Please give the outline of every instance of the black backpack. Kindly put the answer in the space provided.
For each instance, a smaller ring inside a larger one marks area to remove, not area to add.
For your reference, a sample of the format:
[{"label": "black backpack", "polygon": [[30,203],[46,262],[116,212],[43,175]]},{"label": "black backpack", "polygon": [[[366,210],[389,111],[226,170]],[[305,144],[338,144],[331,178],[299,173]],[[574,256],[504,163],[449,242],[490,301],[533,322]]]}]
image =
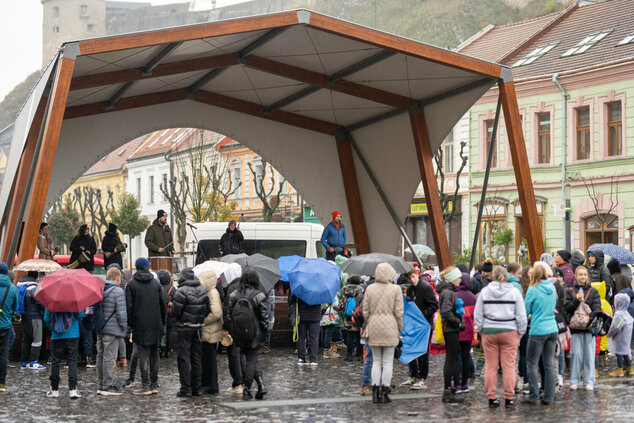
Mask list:
[{"label": "black backpack", "polygon": [[258,331],[258,321],[256,317],[254,309],[253,298],[247,297],[242,297],[237,300],[231,315],[231,335],[234,341],[239,345],[250,345],[256,336]]}]

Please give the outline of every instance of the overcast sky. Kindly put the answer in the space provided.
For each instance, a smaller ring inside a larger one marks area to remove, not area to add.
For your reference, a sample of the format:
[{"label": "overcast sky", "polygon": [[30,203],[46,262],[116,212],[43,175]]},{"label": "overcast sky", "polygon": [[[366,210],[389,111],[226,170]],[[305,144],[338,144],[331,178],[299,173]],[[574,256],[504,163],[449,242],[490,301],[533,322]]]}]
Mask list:
[{"label": "overcast sky", "polygon": [[[42,52],[42,5],[40,0],[0,0],[0,102],[18,84],[24,80],[28,75],[41,68]],[[139,1],[150,1],[153,5],[189,2],[186,0],[141,0]],[[216,5],[219,7],[242,2],[247,0],[217,0]]]}]

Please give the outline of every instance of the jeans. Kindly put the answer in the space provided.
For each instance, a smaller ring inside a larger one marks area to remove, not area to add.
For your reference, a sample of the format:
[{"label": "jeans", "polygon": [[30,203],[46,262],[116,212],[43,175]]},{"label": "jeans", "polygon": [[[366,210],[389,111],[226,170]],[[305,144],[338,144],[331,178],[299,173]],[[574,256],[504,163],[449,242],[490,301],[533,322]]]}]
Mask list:
[{"label": "jeans", "polygon": [[100,389],[107,388],[113,384],[114,365],[117,358],[119,347],[119,342],[121,338],[105,334],[97,334],[97,371],[98,385]]},{"label": "jeans", "polygon": [[322,341],[321,343],[323,346],[324,350],[330,350],[332,346],[332,339],[335,328],[335,325],[331,324],[332,325],[326,325],[321,327],[321,337]]},{"label": "jeans", "polygon": [[181,389],[179,390],[183,393],[199,392],[201,386],[202,366],[201,354],[202,352],[201,333],[201,329],[178,328],[178,336],[179,342],[177,359]]},{"label": "jeans", "polygon": [[83,352],[85,356],[89,362],[94,362],[93,351],[93,317],[90,313],[90,315],[85,315],[79,322],[80,338]]},{"label": "jeans", "polygon": [[77,386],[77,367],[78,345],[78,338],[73,338],[69,339],[57,339],[51,341],[51,371],[50,378],[52,390],[59,390],[60,374],[60,362],[65,356],[67,360],[69,368],[68,378],[69,384],[69,390],[74,390]]},{"label": "jeans", "polygon": [[209,393],[213,393],[215,394],[219,392],[218,377],[217,356],[216,358],[217,343],[202,342],[202,373],[201,384]]},{"label": "jeans", "polygon": [[452,380],[453,378],[454,387],[460,385],[457,359],[459,351],[459,332],[450,332],[444,334],[445,338],[446,353],[443,373],[444,377],[444,388],[447,389],[452,387]]},{"label": "jeans", "polygon": [[138,364],[139,358],[138,353],[138,349],[137,344],[133,344],[132,346],[132,350],[130,358],[129,367],[129,379],[132,381],[136,380],[135,379],[136,371]]},{"label": "jeans", "polygon": [[145,388],[149,385],[156,385],[158,382],[159,360],[159,345],[154,345],[148,346],[135,344],[138,353],[142,383]]},{"label": "jeans", "polygon": [[565,352],[563,346],[562,346],[558,359],[558,375],[564,376],[565,366]]},{"label": "jeans", "polygon": [[6,382],[7,370],[9,350],[9,345],[10,329],[0,329],[0,384],[5,384]]},{"label": "jeans", "polygon": [[360,347],[360,331],[350,331],[344,330],[343,333],[344,338],[347,349],[347,357],[350,358],[352,357],[355,348],[356,346],[357,351],[357,355],[361,355],[362,351]]},{"label": "jeans", "polygon": [[232,387],[236,387],[242,384],[243,380],[242,369],[246,367],[246,362],[244,362],[244,357],[241,353],[241,348],[234,343],[227,348],[228,361],[229,369],[231,376],[233,380]]},{"label": "jeans", "polygon": [[571,360],[571,372],[570,381],[571,385],[579,384],[581,377],[581,370],[583,370],[584,376],[584,384],[593,386],[595,381],[595,348],[596,344],[595,337],[589,332],[571,333],[571,346],[570,350]]},{"label": "jeans", "polygon": [[372,376],[372,385],[389,387],[392,379],[394,354],[394,346],[375,346],[373,350],[373,362],[371,374]]},{"label": "jeans", "polygon": [[305,360],[306,349],[305,348],[307,337],[309,342],[309,358],[310,362],[316,362],[319,349],[318,345],[319,329],[320,329],[319,322],[302,322],[300,319],[299,328],[299,335],[297,344],[298,358],[301,360]]},{"label": "jeans", "polygon": [[534,402],[539,402],[539,376],[538,365],[540,357],[542,355],[544,368],[543,401],[549,403],[554,401],[555,396],[556,374],[554,364],[556,344],[558,336],[557,332],[546,335],[529,335],[527,350],[527,368],[529,380],[529,401]]},{"label": "jeans", "polygon": [[370,345],[366,343],[365,348],[366,356],[362,372],[362,384],[371,384],[371,372],[373,365],[373,351]]},{"label": "jeans", "polygon": [[31,362],[38,361],[42,344],[42,320],[38,319],[31,320],[22,320],[23,335],[22,344],[22,362]]},{"label": "jeans", "polygon": [[627,367],[631,367],[631,357],[627,355],[621,355],[617,354],[616,356],[617,360],[617,367],[620,368]]},{"label": "jeans", "polygon": [[515,382],[515,363],[519,341],[519,337],[517,331],[508,331],[495,334],[482,334],[482,343],[487,364],[485,372],[485,390],[489,399],[496,399],[496,393],[498,374],[498,368],[501,363],[505,399],[512,399],[514,394]]},{"label": "jeans", "polygon": [[262,374],[259,368],[258,357],[258,352],[259,348],[253,348],[255,349],[241,347],[240,352],[241,356],[244,357],[244,367],[242,368],[243,382],[243,386],[246,388],[251,388],[251,385],[255,377],[259,374]]},{"label": "jeans", "polygon": [[10,354],[11,351],[13,347],[14,341],[16,337],[16,334],[12,324],[9,329],[8,349]]}]

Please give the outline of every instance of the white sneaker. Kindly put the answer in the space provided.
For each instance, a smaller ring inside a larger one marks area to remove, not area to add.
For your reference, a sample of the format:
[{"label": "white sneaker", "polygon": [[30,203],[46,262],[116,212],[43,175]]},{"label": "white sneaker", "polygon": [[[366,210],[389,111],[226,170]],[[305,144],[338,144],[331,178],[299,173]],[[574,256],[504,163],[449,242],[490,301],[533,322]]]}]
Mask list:
[{"label": "white sneaker", "polygon": [[564,382],[563,381],[563,375],[558,375],[558,385],[559,387],[563,387]]},{"label": "white sneaker", "polygon": [[318,363],[314,361],[312,362],[310,362],[309,365],[312,366],[318,366]]},{"label": "white sneaker", "polygon": [[69,396],[72,400],[73,399],[81,398],[81,396],[78,390],[76,389],[69,391]]},{"label": "white sneaker", "polygon": [[32,370],[42,370],[46,368],[45,366],[40,364],[37,362],[32,362],[34,363],[27,364],[26,368]]},{"label": "white sneaker", "polygon": [[585,390],[588,391],[593,391],[593,385],[585,385]]},{"label": "white sneaker", "polygon": [[572,390],[576,390],[578,389],[578,385],[576,384],[572,384],[571,386],[570,384],[570,389]]},{"label": "white sneaker", "polygon": [[400,384],[400,386],[405,386],[414,385],[417,381],[417,379],[413,377],[411,377],[407,379],[407,380]]},{"label": "white sneaker", "polygon": [[51,390],[47,392],[46,396],[49,398],[58,398],[59,396],[59,391],[57,390]]},{"label": "white sneaker", "polygon": [[297,364],[300,366],[306,365],[308,363],[305,360],[301,359],[299,359]]},{"label": "white sneaker", "polygon": [[415,390],[423,390],[427,388],[426,384],[424,379],[420,379],[415,383],[411,385],[410,389]]}]

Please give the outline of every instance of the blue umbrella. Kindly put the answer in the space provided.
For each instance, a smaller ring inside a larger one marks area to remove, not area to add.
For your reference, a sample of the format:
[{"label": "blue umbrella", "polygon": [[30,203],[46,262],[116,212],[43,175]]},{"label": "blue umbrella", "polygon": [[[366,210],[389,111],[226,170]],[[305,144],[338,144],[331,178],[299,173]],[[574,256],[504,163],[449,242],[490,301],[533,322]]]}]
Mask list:
[{"label": "blue umbrella", "polygon": [[604,254],[608,255],[612,258],[616,259],[621,265],[634,264],[634,253],[629,251],[623,247],[613,244],[604,244],[598,243],[596,244],[592,244],[588,249],[588,251],[597,250],[602,250]]},{"label": "blue umbrella", "polygon": [[296,255],[292,255],[290,256],[282,256],[278,258],[278,262],[281,275],[280,280],[287,282],[289,282],[288,272],[289,272],[296,266],[299,261],[303,259],[303,257]]},{"label": "blue umbrella", "polygon": [[338,292],[340,275],[341,271],[339,267],[322,258],[312,259],[308,259],[302,258],[292,270],[288,273],[291,293],[310,305],[323,304],[327,304],[332,302]]},{"label": "blue umbrella", "polygon": [[402,339],[402,352],[399,360],[406,364],[427,352],[429,338],[431,327],[429,323],[424,317],[414,302],[407,301],[404,297],[403,329],[401,333]]}]

